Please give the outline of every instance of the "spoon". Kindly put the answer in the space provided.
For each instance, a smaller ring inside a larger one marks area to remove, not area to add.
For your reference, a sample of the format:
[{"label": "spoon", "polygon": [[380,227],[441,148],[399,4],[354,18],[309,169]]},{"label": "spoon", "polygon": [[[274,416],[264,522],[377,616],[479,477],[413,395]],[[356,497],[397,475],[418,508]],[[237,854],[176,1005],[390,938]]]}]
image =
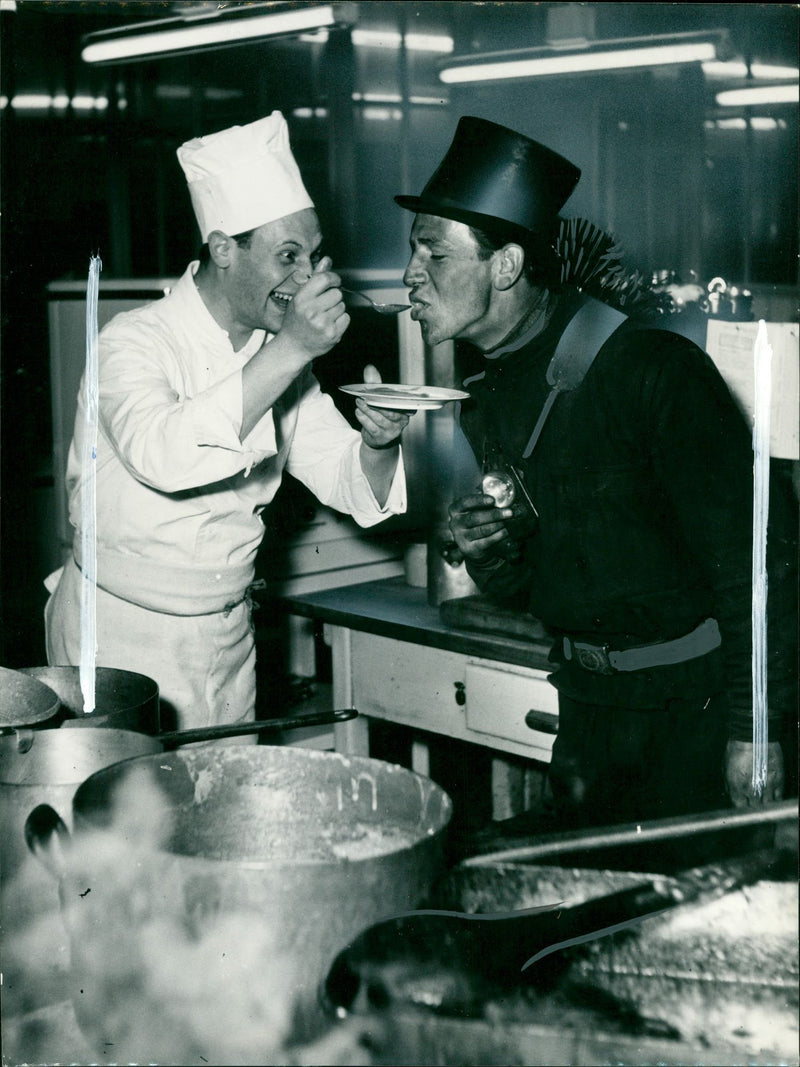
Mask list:
[{"label": "spoon", "polygon": [[361,297],[369,303],[375,311],[381,314],[397,314],[410,309],[410,305],[393,303],[381,303],[375,301],[365,293],[339,286],[342,292]]},{"label": "spoon", "polygon": [[485,1003],[529,983],[540,990],[550,989],[570,964],[560,951],[622,930],[671,909],[718,896],[764,878],[774,865],[784,861],[775,850],[767,850],[671,876],[650,876],[641,884],[567,907],[562,902],[518,911],[495,914],[470,914],[448,911],[422,910],[388,918],[364,930],[334,959],[321,991],[324,1008],[342,1017],[376,1008],[417,1006],[454,1017],[480,1017]]}]

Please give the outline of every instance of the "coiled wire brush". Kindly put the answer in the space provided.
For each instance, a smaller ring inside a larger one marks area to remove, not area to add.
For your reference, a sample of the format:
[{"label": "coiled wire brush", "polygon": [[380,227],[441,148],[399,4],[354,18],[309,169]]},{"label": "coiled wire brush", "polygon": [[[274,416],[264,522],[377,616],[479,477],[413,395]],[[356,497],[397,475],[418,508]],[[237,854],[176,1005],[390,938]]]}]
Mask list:
[{"label": "coiled wire brush", "polygon": [[670,292],[654,290],[641,272],[625,265],[623,250],[612,235],[582,218],[561,219],[555,249],[561,261],[561,282],[630,315],[645,318],[655,318],[676,311]]}]

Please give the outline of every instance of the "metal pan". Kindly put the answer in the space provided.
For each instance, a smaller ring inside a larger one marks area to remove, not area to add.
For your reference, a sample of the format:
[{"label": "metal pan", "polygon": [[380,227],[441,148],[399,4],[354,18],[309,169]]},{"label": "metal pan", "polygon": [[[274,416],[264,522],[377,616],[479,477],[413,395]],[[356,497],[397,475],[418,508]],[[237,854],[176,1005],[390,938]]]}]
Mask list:
[{"label": "metal pan", "polygon": [[[74,729],[18,730],[0,739],[0,825],[4,828],[0,840],[0,878],[5,885],[14,877],[27,855],[24,836],[24,824],[29,813],[40,804],[49,804],[61,812],[70,812],[73,795],[80,784],[92,774],[114,764],[135,757],[158,753],[180,745],[221,740],[266,731],[272,732],[348,721],[358,715],[354,708],[302,714],[285,718],[150,735],[136,731],[97,726],[93,729]],[[71,827],[71,818],[67,814],[66,822]]]},{"label": "metal pan", "polygon": [[[233,1058],[229,1042],[241,1039],[229,1001],[241,965],[245,1000],[265,1011],[264,984],[272,981],[273,1000],[293,1005],[293,1041],[306,1041],[323,1022],[317,989],[334,955],[366,924],[418,905],[429,890],[442,865],[444,836],[453,805],[438,785],[406,769],[380,760],[300,748],[213,745],[129,760],[91,775],[77,790],[72,803],[74,835],[64,843],[57,813],[45,807],[32,812],[26,827],[29,842],[59,874],[62,914],[71,942],[73,1001],[81,1029],[96,1049],[110,1048],[127,1062],[193,1062],[195,1032],[180,1033],[189,1016],[197,975],[190,966],[175,977],[167,1000],[142,989],[142,974],[170,955],[161,934],[143,971],[119,972],[142,951],[133,919],[143,917],[146,932],[156,923],[179,941],[189,931],[191,945],[202,947],[226,930],[224,945],[203,971],[203,990],[218,989],[221,1026],[213,1041],[201,1049],[206,1062],[263,1062],[265,1031],[254,1034],[255,1046]],[[110,822],[139,816],[129,802],[117,800],[131,786],[143,812],[151,785],[166,799],[167,817],[159,813],[156,826],[172,825],[167,840],[130,858],[137,845],[126,837],[124,849],[103,845]],[[236,954],[235,924],[246,924],[245,963]],[[270,943],[262,959],[257,947]],[[187,1008],[176,1017],[175,1003]]]},{"label": "metal pan", "polygon": [[[9,674],[18,674],[20,686],[35,696],[43,685],[56,696],[61,705],[61,718],[51,723],[68,728],[108,728],[138,732],[157,738],[165,748],[172,748],[184,744],[228,738],[263,732],[271,732],[344,722],[358,714],[354,710],[328,711],[286,717],[178,731],[161,729],[158,685],[153,679],[138,673],[110,667],[95,667],[95,711],[87,713],[83,712],[84,701],[78,666],[48,666],[27,668]],[[20,719],[28,726],[31,722],[26,711],[20,711]],[[41,695],[37,698],[43,705],[45,697]],[[31,700],[32,711],[36,707]]]},{"label": "metal pan", "polygon": [[12,729],[49,724],[57,715],[61,706],[58,694],[41,679],[30,676],[29,672],[0,667],[0,729],[8,728]]},{"label": "metal pan", "polygon": [[136,672],[101,666],[95,668],[95,711],[84,713],[84,698],[80,681],[80,669],[76,666],[59,665],[24,668],[19,672],[47,685],[58,696],[66,723],[73,726],[98,726],[132,730],[151,735],[158,733],[160,725],[158,684],[152,679]]}]

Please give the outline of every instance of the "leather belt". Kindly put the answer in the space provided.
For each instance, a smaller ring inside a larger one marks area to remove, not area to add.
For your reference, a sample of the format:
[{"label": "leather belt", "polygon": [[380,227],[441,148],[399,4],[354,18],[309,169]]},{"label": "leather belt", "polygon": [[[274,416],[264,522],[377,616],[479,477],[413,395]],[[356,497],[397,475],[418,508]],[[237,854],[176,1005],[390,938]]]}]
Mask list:
[{"label": "leather belt", "polygon": [[629,672],[684,662],[704,655],[721,646],[721,636],[716,619],[707,619],[691,632],[679,638],[616,651],[605,645],[598,645],[564,636],[563,641],[564,656],[569,661],[574,660],[582,668],[593,673],[609,675],[619,672]]}]

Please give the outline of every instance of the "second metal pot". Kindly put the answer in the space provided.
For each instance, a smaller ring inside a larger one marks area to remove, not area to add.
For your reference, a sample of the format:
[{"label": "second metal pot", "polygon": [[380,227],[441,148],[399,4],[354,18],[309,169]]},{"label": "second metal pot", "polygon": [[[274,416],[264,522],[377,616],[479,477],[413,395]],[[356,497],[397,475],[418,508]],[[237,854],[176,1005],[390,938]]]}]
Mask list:
[{"label": "second metal pot", "polygon": [[80,681],[80,669],[76,666],[54,666],[24,668],[20,673],[33,677],[48,686],[60,700],[65,720],[72,726],[97,726],[139,731],[148,734],[157,734],[160,728],[159,689],[155,680],[136,672],[101,666],[95,668],[95,711],[84,713],[84,698]]},{"label": "second metal pot", "polygon": [[[130,731],[103,728],[94,730],[45,729],[36,731],[21,746],[16,734],[0,737],[0,824],[2,828],[0,839],[0,877],[5,887],[15,875],[28,855],[25,843],[24,828],[26,818],[37,805],[49,804],[64,814],[66,823],[71,827],[71,802],[77,788],[87,777],[110,765],[129,758],[160,752],[163,746],[154,738]],[[51,888],[48,896],[55,897]]]},{"label": "second metal pot", "polygon": [[[444,834],[453,806],[438,785],[401,767],[377,760],[306,749],[212,745],[132,760],[96,773],[80,786],[73,801],[75,831],[60,878],[61,910],[71,938],[75,1010],[82,1030],[98,1050],[113,1046],[115,1054],[133,1062],[263,1062],[270,1036],[265,1022],[251,1037],[254,1044],[242,1051],[239,1025],[242,1003],[264,1018],[276,1001],[275,1018],[291,1002],[294,1040],[304,1040],[322,1020],[317,989],[334,955],[367,923],[415,907],[427,893],[441,866]],[[171,826],[166,842],[143,850],[133,831],[156,794],[166,806],[149,826]],[[47,855],[47,822],[53,812],[35,811],[27,829]],[[205,1039],[204,999],[214,989],[214,1034]],[[170,974],[156,973],[163,964]]]}]

